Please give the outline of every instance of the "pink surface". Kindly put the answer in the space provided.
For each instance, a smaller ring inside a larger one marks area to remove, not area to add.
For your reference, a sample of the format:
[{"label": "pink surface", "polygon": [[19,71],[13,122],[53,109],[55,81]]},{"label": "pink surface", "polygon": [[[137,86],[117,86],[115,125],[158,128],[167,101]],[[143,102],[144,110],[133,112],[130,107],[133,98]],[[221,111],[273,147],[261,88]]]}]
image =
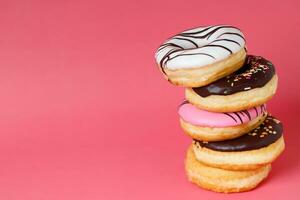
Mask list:
[{"label": "pink surface", "polygon": [[[245,110],[243,111],[232,113],[231,112],[225,113],[210,112],[205,110],[200,109],[193,105],[189,103],[183,103],[179,108],[178,112],[180,117],[185,121],[190,123],[190,124],[208,127],[230,127],[235,126],[249,122],[249,121],[254,119],[260,115],[265,112],[265,108],[258,106],[254,108],[248,109],[245,113]],[[250,115],[245,114],[246,112]]]},{"label": "pink surface", "polygon": [[[299,127],[299,70],[300,22],[299,1],[243,1],[157,1],[82,1],[12,1],[0,2],[0,95],[0,137],[1,158],[0,173],[0,198],[6,200],[51,200],[55,199],[90,200],[111,200],[128,199],[132,200],[169,199],[229,199],[233,200],[254,199],[282,199],[287,196],[291,199],[299,199],[300,171],[299,152],[300,148]],[[232,24],[242,29],[247,39],[249,52],[264,56],[275,64],[280,78],[278,93],[268,105],[268,110],[283,121],[285,129],[286,149],[283,155],[274,163],[272,172],[266,182],[254,191],[238,194],[225,195],[202,190],[187,181],[184,172],[183,162],[186,150],[191,141],[181,130],[178,123],[177,106],[182,101],[184,92],[182,88],[173,86],[163,79],[155,64],[154,53],[158,45],[168,37],[184,29],[204,24],[219,24],[221,23]]]}]

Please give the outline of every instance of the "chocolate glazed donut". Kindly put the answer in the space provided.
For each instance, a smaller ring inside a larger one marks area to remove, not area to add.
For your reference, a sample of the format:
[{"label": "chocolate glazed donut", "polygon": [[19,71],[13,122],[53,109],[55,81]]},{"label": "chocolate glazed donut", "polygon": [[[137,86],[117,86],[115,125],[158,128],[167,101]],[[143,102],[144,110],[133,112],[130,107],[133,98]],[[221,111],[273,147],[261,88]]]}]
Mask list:
[{"label": "chocolate glazed donut", "polygon": [[239,70],[232,74],[228,76],[218,80],[206,86],[196,88],[192,88],[194,92],[195,92],[202,97],[206,97],[212,95],[230,95],[239,92],[250,90],[254,88],[258,88],[262,87],[268,83],[272,78],[275,74],[275,68],[271,62],[263,58],[258,56],[248,55],[245,64]]},{"label": "chocolate glazed donut", "polygon": [[194,140],[194,143],[206,148],[217,151],[229,152],[236,151],[241,151],[254,150],[262,148],[267,146],[277,141],[282,135],[283,130],[282,123],[278,120],[272,116],[268,116],[264,122],[258,127],[249,133],[242,136],[234,139],[217,142],[204,142],[196,140]]}]

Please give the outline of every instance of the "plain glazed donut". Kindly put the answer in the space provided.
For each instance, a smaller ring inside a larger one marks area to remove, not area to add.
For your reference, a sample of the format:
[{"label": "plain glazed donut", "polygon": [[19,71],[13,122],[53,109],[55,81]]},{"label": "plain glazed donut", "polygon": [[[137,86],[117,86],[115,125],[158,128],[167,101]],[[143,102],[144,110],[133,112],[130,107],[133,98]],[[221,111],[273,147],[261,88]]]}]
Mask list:
[{"label": "plain glazed donut", "polygon": [[218,25],[214,26],[200,27],[185,31],[170,38],[159,47],[156,53],[156,61],[166,78],[173,84],[188,87],[197,87],[206,85],[235,71],[243,65],[246,56],[245,45],[245,39],[243,33],[238,28],[227,25]]},{"label": "plain glazed donut", "polygon": [[212,112],[200,109],[186,101],[184,101],[179,107],[178,111],[180,118],[180,124],[184,131],[186,133],[194,139],[205,141],[219,141],[236,138],[246,133],[259,126],[264,120],[267,115],[266,109],[265,105],[258,106],[250,109],[237,112],[233,112],[223,113]]},{"label": "plain glazed donut", "polygon": [[276,91],[277,87],[278,78],[275,71],[275,68],[271,62],[259,56],[248,55],[245,64],[237,71],[225,77],[205,86],[193,88],[186,88],[185,93],[186,99],[191,103],[202,109],[217,112],[233,112],[248,109],[263,104],[272,98]]},{"label": "plain glazed donut", "polygon": [[216,168],[208,166],[196,160],[194,153],[192,148],[189,148],[187,154],[185,161],[185,166],[186,174],[189,180],[202,188],[213,191],[227,193],[248,191],[254,188],[262,181],[267,177],[271,169],[271,165],[270,164],[254,170],[240,171],[233,171]]}]

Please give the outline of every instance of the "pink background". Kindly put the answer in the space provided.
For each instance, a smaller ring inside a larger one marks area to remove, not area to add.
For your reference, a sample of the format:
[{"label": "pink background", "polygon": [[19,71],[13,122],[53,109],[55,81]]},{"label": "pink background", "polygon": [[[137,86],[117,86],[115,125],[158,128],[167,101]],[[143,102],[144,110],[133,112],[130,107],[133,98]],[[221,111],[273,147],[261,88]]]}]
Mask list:
[{"label": "pink background", "polygon": [[[263,1],[259,0],[245,1],[187,1],[171,0],[89,1],[24,1],[0,1],[0,4],[0,152],[0,199],[35,199],[82,199],[86,200],[95,199],[236,199],[281,199],[287,195],[292,199],[299,199],[300,176],[298,123],[300,108],[299,71],[300,22],[299,1]],[[175,87],[163,79],[155,64],[154,53],[158,45],[168,37],[184,29],[200,25],[217,24],[228,23],[241,28],[246,36],[250,53],[261,55],[271,60],[275,65],[280,78],[278,93],[268,105],[270,111],[284,122],[285,128],[286,149],[283,155],[274,163],[272,172],[267,181],[254,191],[244,193],[227,195],[214,193],[200,189],[187,181],[184,173],[183,162],[186,150],[191,140],[183,134],[178,122],[177,107],[183,98],[183,88]]]}]

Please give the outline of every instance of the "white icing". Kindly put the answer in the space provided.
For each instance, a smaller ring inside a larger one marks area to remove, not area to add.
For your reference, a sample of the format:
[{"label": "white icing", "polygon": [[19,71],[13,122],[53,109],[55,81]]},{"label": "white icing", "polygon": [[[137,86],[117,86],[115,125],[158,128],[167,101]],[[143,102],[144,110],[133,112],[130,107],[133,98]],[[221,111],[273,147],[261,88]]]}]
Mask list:
[{"label": "white icing", "polygon": [[[213,26],[201,27],[185,31],[181,33],[174,36],[161,45],[158,49],[156,53],[156,61],[161,67],[173,70],[178,69],[202,67],[207,65],[227,58],[232,54],[237,52],[243,48],[245,48],[245,42],[243,33],[237,28],[227,25],[219,25]],[[198,34],[199,31],[204,31]],[[195,38],[197,37],[204,37],[202,38]],[[212,45],[219,45],[217,46],[210,46]]]}]

